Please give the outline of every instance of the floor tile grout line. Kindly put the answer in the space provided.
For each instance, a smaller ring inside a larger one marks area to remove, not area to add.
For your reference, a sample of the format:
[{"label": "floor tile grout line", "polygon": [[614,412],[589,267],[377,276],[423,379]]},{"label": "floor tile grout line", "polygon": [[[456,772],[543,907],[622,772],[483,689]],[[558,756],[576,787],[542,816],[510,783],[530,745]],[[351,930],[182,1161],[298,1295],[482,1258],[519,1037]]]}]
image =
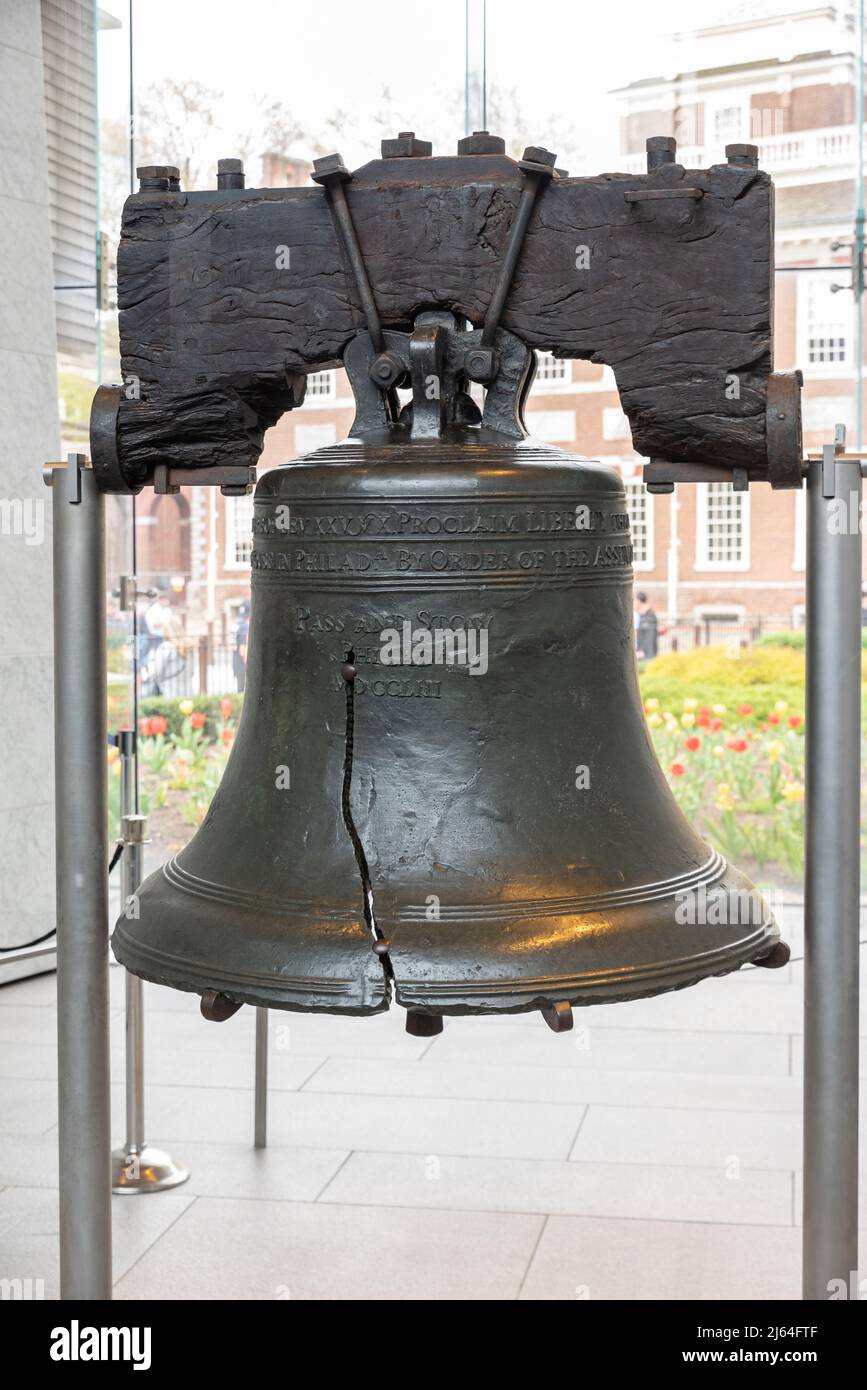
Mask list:
[{"label": "floor tile grout line", "polygon": [[[177,1222],[190,1212],[199,1200],[199,1193],[186,1194],[176,1190],[174,1196],[187,1196],[189,1199],[186,1206],[176,1214],[172,1221],[141,1250],[129,1267],[120,1274],[117,1279],[112,1280],[112,1290],[133,1271],[144,1257],[173,1229]],[[126,1198],[120,1200],[136,1200],[128,1194]],[[152,1193],[147,1195],[157,1195]]]},{"label": "floor tile grout line", "polygon": [[[286,1093],[290,1094],[295,1093],[301,1093],[322,1069],[328,1062],[331,1059],[327,1056],[322,1058],[300,1085],[294,1088],[290,1088]],[[285,1089],[268,1085],[268,1096],[269,1100],[272,1093]]]},{"label": "floor tile grout line", "polygon": [[543,1218],[541,1225],[532,1249],[530,1253],[521,1279],[515,1297],[515,1301],[520,1301],[521,1295],[523,1291],[533,1263],[535,1259],[548,1224],[550,1214],[546,1213]]},{"label": "floor tile grout line", "polygon": [[346,1153],[338,1166],[326,1181],[322,1187],[313,1199],[313,1203],[319,1203],[324,1194],[331,1185],[337,1178],[357,1151],[353,1149],[349,1149]]},{"label": "floor tile grout line", "polygon": [[[443,1206],[430,1204],[418,1205],[411,1203],[375,1203],[347,1200],[325,1203],[288,1197],[247,1197],[236,1194],[196,1193],[191,1195],[188,1203],[136,1258],[134,1262],[117,1281],[125,1277],[153,1247],[183,1218],[190,1212],[194,1204],[206,1201],[273,1204],[363,1210],[408,1211],[418,1213],[433,1212],[459,1216],[466,1215],[517,1217],[542,1217],[546,1220],[584,1221],[604,1223],[629,1221],[650,1224],[728,1228],[735,1226],[750,1230],[803,1231],[803,1225],[786,1221],[753,1221],[743,1217],[733,1220],[723,1220],[718,1217],[693,1217],[683,1218],[673,1214],[661,1215],[634,1215],[613,1211],[548,1210],[504,1207]],[[40,1193],[57,1190],[32,1185],[9,1185],[0,1191]]]},{"label": "floor tile grout line", "polygon": [[584,1105],[583,1110],[578,1120],[578,1123],[570,1145],[568,1147],[566,1155],[566,1161],[572,1161],[572,1156],[577,1145],[579,1136],[591,1109],[591,1103],[589,1102]]}]

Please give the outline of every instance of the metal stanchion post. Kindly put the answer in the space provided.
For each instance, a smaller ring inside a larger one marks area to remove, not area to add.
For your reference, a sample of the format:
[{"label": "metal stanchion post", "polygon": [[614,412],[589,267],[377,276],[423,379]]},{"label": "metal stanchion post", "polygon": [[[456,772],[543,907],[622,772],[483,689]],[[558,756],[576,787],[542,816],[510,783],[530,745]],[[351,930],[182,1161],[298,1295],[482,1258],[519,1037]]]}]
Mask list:
[{"label": "metal stanchion post", "polygon": [[857,1265],[858,1193],[858,1017],[860,850],[861,535],[859,522],[862,485],[860,458],[841,457],[844,434],[838,426],[836,444],[824,447],[822,460],[808,464],[807,515],[807,719],[805,938],[804,1180],[803,1295],[807,1300],[825,1300],[849,1284]]},{"label": "metal stanchion post", "polygon": [[263,1148],[267,1147],[268,1059],[269,1025],[269,1010],[264,1007],[257,1007],[256,1012],[254,1127],[254,1147]]},{"label": "metal stanchion post", "polygon": [[[118,1194],[131,1194],[160,1191],[178,1186],[189,1178],[189,1170],[177,1164],[167,1152],[147,1144],[145,1137],[144,1101],[144,1014],[143,981],[139,978],[125,971],[125,995],[126,1029],[125,1033],[126,1141],[123,1147],[112,1152],[112,1191]],[[121,887],[122,913],[137,912],[137,893],[143,877],[143,851],[146,840],[147,817],[135,813],[135,730],[123,730],[120,735],[122,828]]]},{"label": "metal stanchion post", "polygon": [[70,454],[66,467],[45,470],[53,495],[54,693],[56,796],[57,980],[59,1124],[59,1218],[61,1298],[72,1300],[109,1300],[112,1293],[111,1249],[106,726],[105,563],[104,500],[83,455]]}]

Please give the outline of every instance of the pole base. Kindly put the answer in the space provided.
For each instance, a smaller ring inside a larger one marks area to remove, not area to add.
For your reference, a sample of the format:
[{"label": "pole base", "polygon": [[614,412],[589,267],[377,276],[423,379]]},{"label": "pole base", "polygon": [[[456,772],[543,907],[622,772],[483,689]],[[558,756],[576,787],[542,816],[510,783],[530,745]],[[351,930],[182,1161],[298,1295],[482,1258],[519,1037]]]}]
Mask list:
[{"label": "pole base", "polygon": [[176,1187],[188,1180],[190,1173],[188,1169],[177,1164],[167,1152],[146,1144],[141,1150],[130,1147],[114,1150],[112,1154],[112,1193],[120,1195],[156,1192]]}]

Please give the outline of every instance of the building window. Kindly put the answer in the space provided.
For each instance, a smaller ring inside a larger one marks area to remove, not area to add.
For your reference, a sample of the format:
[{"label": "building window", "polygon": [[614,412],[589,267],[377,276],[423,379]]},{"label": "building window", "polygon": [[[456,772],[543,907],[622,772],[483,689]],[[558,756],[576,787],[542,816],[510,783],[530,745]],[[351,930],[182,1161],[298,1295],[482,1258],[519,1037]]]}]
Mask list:
[{"label": "building window", "polygon": [[746,570],[749,566],[749,512],[747,492],[735,492],[729,482],[701,484],[697,485],[696,570]]},{"label": "building window", "polygon": [[574,410],[552,411],[534,411],[526,413],[526,424],[532,438],[545,442],[564,443],[574,441],[576,437],[575,414]]},{"label": "building window", "polygon": [[249,568],[252,548],[253,495],[249,494],[241,496],[232,496],[224,498],[225,506],[226,568],[233,569]]},{"label": "building window", "polygon": [[805,433],[820,433],[827,436],[826,442],[832,442],[836,425],[843,424],[849,431],[853,425],[853,414],[851,396],[838,394],[831,396],[804,396],[802,401],[803,425]]},{"label": "building window", "polygon": [[631,440],[631,432],[627,416],[620,407],[605,407],[602,411],[602,432],[604,440]]},{"label": "building window", "polygon": [[818,369],[832,372],[835,367],[850,366],[853,310],[850,295],[844,290],[834,291],[833,286],[839,282],[831,275],[805,276],[800,286],[799,315],[800,342],[799,347],[799,359],[813,371]]},{"label": "building window", "polygon": [[713,128],[713,136],[715,145],[724,147],[728,143],[740,141],[742,126],[742,110],[740,106],[730,106],[717,109],[714,113]]},{"label": "building window", "polygon": [[307,374],[306,399],[333,400],[336,394],[336,370],[323,370]]},{"label": "building window", "polygon": [[654,565],[652,494],[651,496],[641,480],[624,482],[630,522],[630,528],[633,547],[633,564],[636,569],[651,570]]},{"label": "building window", "polygon": [[336,426],[330,423],[318,424],[305,424],[297,423],[294,430],[294,443],[296,452],[300,455],[336,443]]},{"label": "building window", "polygon": [[548,383],[567,383],[571,381],[571,361],[556,358],[552,353],[540,350],[537,354],[537,370],[535,380],[535,384]]}]

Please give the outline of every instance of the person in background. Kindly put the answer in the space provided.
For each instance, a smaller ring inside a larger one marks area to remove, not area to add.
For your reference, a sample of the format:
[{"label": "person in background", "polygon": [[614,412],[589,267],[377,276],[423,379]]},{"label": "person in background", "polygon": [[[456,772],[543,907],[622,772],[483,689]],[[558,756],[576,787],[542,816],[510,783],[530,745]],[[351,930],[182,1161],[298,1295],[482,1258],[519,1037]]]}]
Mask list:
[{"label": "person in background", "polygon": [[141,669],[141,693],[143,697],[159,695],[170,696],[185,696],[190,694],[191,684],[187,661],[180,644],[181,633],[180,624],[167,605],[162,623],[162,635],[152,647]]},{"label": "person in background", "polygon": [[638,660],[648,660],[654,658],[658,653],[658,623],[657,616],[650,604],[646,593],[639,591],[636,595],[636,645]]},{"label": "person in background", "polygon": [[242,693],[245,689],[248,635],[249,631],[249,604],[245,601],[238,606],[237,617],[234,632],[233,669],[238,691]]}]

